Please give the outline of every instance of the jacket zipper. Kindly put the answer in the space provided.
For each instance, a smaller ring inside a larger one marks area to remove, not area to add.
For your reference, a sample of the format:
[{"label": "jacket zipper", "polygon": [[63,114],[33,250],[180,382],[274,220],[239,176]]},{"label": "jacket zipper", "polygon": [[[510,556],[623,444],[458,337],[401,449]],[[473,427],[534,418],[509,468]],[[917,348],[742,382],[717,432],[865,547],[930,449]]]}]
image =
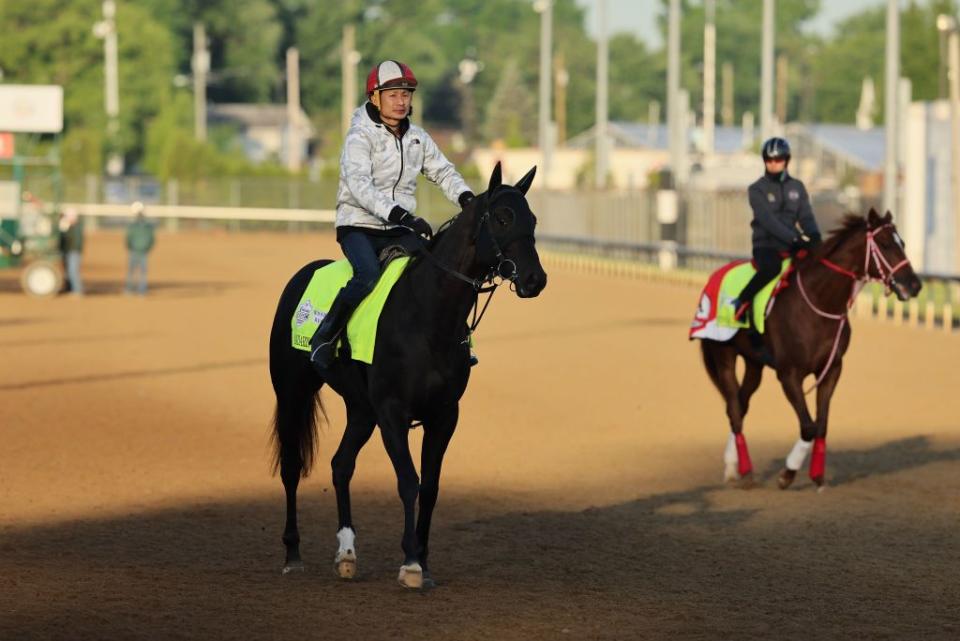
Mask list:
[{"label": "jacket zipper", "polygon": [[401,158],[401,165],[399,174],[397,179],[393,187],[392,192],[392,198],[395,202],[396,198],[395,193],[396,188],[399,183],[401,179],[404,168],[404,156],[403,149],[402,138],[398,138],[393,134],[390,135],[394,135],[395,141],[399,149]]}]

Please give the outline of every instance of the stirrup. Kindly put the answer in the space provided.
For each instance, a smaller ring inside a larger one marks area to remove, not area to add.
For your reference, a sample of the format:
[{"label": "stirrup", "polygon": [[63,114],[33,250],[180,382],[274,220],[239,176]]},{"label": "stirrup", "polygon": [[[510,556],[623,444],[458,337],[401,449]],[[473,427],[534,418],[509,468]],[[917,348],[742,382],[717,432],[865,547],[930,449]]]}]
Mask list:
[{"label": "stirrup", "polygon": [[479,362],[478,357],[475,352],[471,349],[469,352],[469,363],[470,367],[476,366]]},{"label": "stirrup", "polygon": [[335,359],[335,351],[337,339],[336,336],[331,339],[321,343],[312,349],[309,359],[311,363],[315,368],[322,369],[328,369]]}]

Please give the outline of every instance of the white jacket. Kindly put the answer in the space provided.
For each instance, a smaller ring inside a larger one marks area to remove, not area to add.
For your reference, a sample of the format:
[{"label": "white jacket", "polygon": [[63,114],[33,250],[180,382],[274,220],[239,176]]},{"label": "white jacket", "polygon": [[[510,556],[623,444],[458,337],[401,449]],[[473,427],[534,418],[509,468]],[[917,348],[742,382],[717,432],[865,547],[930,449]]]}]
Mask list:
[{"label": "white jacket", "polygon": [[414,214],[417,205],[415,195],[418,174],[421,173],[440,187],[447,198],[456,204],[461,193],[471,190],[454,166],[443,154],[425,130],[412,124],[402,138],[398,138],[380,121],[374,108],[368,113],[367,103],[355,110],[344,144],[340,162],[340,175],[337,199],[336,227],[351,226],[384,229],[395,227],[387,218],[396,205]]}]

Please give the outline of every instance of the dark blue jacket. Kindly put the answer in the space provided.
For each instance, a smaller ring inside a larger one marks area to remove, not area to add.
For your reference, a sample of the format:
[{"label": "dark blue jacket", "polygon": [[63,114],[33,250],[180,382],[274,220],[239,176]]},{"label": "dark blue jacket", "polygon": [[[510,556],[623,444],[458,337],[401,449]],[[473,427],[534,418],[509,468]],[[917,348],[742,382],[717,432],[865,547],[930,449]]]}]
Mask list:
[{"label": "dark blue jacket", "polygon": [[819,236],[819,231],[812,210],[807,192],[802,182],[785,173],[782,180],[777,180],[766,174],[748,188],[749,203],[753,211],[753,218],[751,225],[753,230],[752,239],[754,247],[771,248],[779,250],[788,250],[793,242],[799,238],[801,231],[809,237]]}]

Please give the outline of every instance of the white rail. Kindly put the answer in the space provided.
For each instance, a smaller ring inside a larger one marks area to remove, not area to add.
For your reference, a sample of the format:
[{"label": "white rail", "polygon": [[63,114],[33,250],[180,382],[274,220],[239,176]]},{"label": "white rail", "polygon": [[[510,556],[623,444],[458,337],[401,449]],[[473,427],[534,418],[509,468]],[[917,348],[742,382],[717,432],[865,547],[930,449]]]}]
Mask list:
[{"label": "white rail", "polygon": [[[145,214],[148,218],[234,220],[276,221],[287,222],[312,222],[333,223],[335,219],[335,210],[275,208],[235,207],[153,205],[152,205],[146,205]],[[129,204],[64,203],[63,207],[76,207],[80,214],[89,217],[133,217]]]}]

